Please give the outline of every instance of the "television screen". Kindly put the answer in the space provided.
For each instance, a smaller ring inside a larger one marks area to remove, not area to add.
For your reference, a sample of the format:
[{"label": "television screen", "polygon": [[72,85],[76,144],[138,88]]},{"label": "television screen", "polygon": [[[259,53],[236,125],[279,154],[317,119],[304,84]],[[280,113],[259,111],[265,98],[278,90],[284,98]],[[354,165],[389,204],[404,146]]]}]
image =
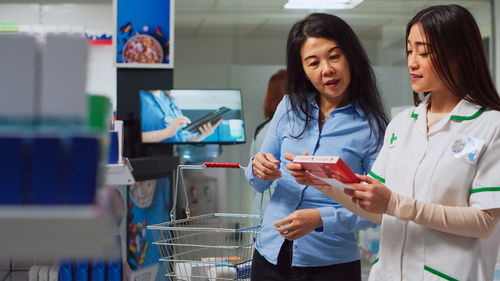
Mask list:
[{"label": "television screen", "polygon": [[174,89],[170,90],[140,90],[141,124],[141,135],[143,143],[216,143],[225,144],[245,142],[244,124],[243,120],[241,91],[236,89],[211,90],[181,89]]}]

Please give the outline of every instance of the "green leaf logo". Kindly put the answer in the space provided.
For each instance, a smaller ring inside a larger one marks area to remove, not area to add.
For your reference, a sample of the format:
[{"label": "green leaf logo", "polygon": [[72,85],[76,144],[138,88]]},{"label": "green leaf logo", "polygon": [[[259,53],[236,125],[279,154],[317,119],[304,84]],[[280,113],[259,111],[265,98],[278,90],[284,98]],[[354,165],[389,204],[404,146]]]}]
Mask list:
[{"label": "green leaf logo", "polygon": [[390,144],[392,145],[394,141],[398,140],[397,139],[396,135],[393,133],[392,132],[392,136],[390,140]]}]

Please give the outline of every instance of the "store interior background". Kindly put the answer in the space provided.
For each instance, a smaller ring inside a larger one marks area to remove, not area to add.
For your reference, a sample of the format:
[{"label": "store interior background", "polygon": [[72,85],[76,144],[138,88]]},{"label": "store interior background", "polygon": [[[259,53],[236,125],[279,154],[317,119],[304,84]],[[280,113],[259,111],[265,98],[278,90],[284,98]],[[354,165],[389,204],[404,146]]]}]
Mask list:
[{"label": "store interior background", "polygon": [[[174,78],[174,88],[191,88],[210,89],[237,88],[242,89],[247,143],[238,145],[225,145],[221,155],[214,161],[225,162],[237,162],[244,166],[248,164],[250,143],[256,126],[263,121],[262,104],[269,78],[276,70],[285,67],[285,50],[287,34],[293,23],[313,11],[301,10],[283,10],[284,0],[175,0]],[[366,0],[353,10],[331,10],[326,12],[338,15],[351,25],[361,40],[370,58],[376,74],[388,115],[393,107],[412,104],[410,83],[406,66],[404,36],[406,24],[417,11],[429,5],[456,3],[468,8],[473,14],[478,22],[489,53],[490,62],[495,62],[494,45],[499,36],[492,36],[495,30],[493,16],[498,8],[497,1],[485,0],[445,1],[415,0]],[[68,29],[76,27],[91,31],[112,34],[114,29],[113,0],[0,0],[0,21],[37,26],[57,26]],[[116,108],[116,70],[113,65],[114,51],[113,46],[91,46],[89,50],[87,89],[88,93],[98,93],[108,95]],[[220,211],[249,213],[251,208],[251,190],[241,173],[229,172],[226,176],[227,187],[226,202],[220,202]],[[492,70],[495,63],[490,63]]]}]

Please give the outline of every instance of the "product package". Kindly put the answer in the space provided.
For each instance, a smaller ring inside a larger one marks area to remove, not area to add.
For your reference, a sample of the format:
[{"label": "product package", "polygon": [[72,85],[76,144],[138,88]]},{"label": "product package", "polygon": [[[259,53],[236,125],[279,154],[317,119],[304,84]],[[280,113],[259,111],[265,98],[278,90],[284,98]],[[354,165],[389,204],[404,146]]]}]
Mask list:
[{"label": "product package", "polygon": [[310,173],[312,183],[319,185],[330,185],[341,189],[352,188],[344,183],[359,183],[360,181],[346,163],[338,156],[296,156],[294,163],[298,163]]}]

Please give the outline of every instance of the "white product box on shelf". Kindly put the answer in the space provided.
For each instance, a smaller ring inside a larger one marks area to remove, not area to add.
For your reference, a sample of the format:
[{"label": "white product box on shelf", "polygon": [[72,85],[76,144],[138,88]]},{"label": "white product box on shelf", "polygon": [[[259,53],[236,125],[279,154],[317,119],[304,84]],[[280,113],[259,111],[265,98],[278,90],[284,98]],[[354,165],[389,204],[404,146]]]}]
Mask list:
[{"label": "white product box on shelf", "polygon": [[0,46],[2,46],[2,52],[0,52],[0,82],[2,95],[0,95],[0,117],[12,118],[18,120],[19,118],[28,120],[34,118],[35,97],[37,81],[36,72],[36,54],[37,50],[35,38],[27,35],[11,34],[0,34]]},{"label": "white product box on shelf", "polygon": [[58,281],[59,279],[59,267],[57,266],[51,266],[49,272],[49,281]]},{"label": "white product box on shelf", "polygon": [[64,35],[48,34],[46,37],[46,45],[43,49],[42,62],[42,89],[40,101],[40,114],[42,118],[71,118],[85,122],[87,114],[87,96],[85,92],[86,78],[87,40],[83,35]]},{"label": "white product box on shelf", "polygon": [[31,266],[28,272],[28,281],[38,281],[38,273],[40,269],[40,266],[38,265],[34,265],[32,266]]},{"label": "white product box on shelf", "polygon": [[49,277],[49,272],[50,266],[40,266],[40,269],[38,273],[38,281],[48,281]]}]

